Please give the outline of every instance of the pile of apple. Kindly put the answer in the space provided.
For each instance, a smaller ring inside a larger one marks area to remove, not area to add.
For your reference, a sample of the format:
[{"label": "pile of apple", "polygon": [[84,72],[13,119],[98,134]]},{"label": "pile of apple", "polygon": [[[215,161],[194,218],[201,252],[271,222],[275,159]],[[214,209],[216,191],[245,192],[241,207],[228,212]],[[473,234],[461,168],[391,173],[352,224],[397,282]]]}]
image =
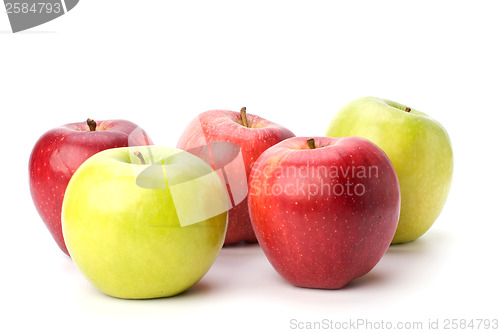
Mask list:
[{"label": "pile of apple", "polygon": [[187,126],[175,148],[156,146],[140,127],[126,120],[92,121],[65,125],[45,133],[34,146],[29,162],[30,186],[35,206],[61,250],[71,257],[82,274],[99,290],[114,297],[134,299],[164,297],[179,294],[199,281],[213,264],[222,246],[243,242],[260,244],[270,263],[283,278],[299,287],[337,289],[372,270],[391,244],[410,242],[424,234],[439,216],[450,189],[453,166],[453,155],[448,133],[439,123],[423,113],[392,101],[366,96],[348,104],[335,115],[324,136],[297,137],[288,129],[255,115],[247,114],[244,107],[240,112],[215,110],[202,113]]}]

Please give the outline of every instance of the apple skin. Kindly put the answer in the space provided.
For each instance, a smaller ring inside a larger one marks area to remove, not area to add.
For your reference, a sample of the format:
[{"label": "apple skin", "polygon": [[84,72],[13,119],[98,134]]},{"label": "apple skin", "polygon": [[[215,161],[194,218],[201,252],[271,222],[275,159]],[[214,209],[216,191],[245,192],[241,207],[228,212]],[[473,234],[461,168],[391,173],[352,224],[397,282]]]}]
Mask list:
[{"label": "apple skin", "polygon": [[[368,273],[379,261],[389,246],[396,230],[400,208],[400,193],[397,177],[393,167],[385,153],[366,139],[355,137],[342,138],[314,137],[315,149],[308,148],[307,137],[298,137],[285,140],[266,150],[259,158],[253,167],[250,176],[248,202],[251,221],[259,242],[270,263],[283,278],[299,287],[330,289],[339,289],[352,280]],[[365,177],[360,173],[364,167]]]},{"label": "apple skin", "polygon": [[[227,223],[227,210],[186,226],[180,226],[178,206],[174,205],[173,184],[189,181],[213,172],[212,168],[198,157],[175,148],[149,146],[150,155],[145,151],[146,147],[117,148],[103,151],[93,156],[81,165],[69,182],[64,199],[62,211],[62,226],[67,246],[73,260],[83,275],[100,291],[113,297],[129,299],[143,299],[173,296],[186,290],[202,278],[212,265],[223,244]],[[218,175],[214,174],[211,180],[183,192],[183,198],[191,208],[199,214],[207,213],[215,197],[227,199],[225,189]],[[145,179],[154,186],[145,187],[140,185],[141,169],[144,174],[154,164],[160,168],[160,173]],[[143,153],[146,164],[142,165],[135,155],[135,150]],[[172,178],[165,178],[164,174],[170,173]]]},{"label": "apple skin", "polygon": [[61,226],[61,210],[63,199],[67,184],[78,167],[88,158],[96,153],[109,148],[143,145],[149,145],[153,143],[143,130],[135,124],[126,120],[108,120],[106,121],[97,121],[95,131],[90,131],[89,126],[86,122],[67,124],[51,130],[41,136],[32,150],[29,162],[29,180],[31,195],[35,206],[40,216],[58,245],[65,254],[69,255],[63,238]]},{"label": "apple skin", "polygon": [[[228,142],[236,144],[240,148],[245,169],[246,182],[252,165],[266,149],[283,140],[295,136],[292,132],[284,127],[253,114],[246,114],[248,127],[243,125],[241,113],[228,110],[211,110],[202,113],[197,117],[186,127],[177,144],[178,148],[197,154],[196,148],[215,142]],[[235,205],[229,212],[228,223],[225,245],[235,244],[241,242],[253,243],[257,241],[249,219],[247,197]],[[242,177],[238,170],[228,170],[238,177]],[[248,187],[244,183],[245,190]]]},{"label": "apple skin", "polygon": [[433,224],[440,214],[445,204],[451,186],[453,169],[453,154],[450,139],[444,127],[435,120],[424,113],[411,108],[407,111],[407,106],[389,100],[372,97],[365,97],[356,100],[344,106],[334,117],[327,130],[326,135],[333,137],[360,136],[368,139],[380,147],[389,157],[395,169],[399,179],[402,200],[400,221],[392,244],[410,242],[422,236]]}]

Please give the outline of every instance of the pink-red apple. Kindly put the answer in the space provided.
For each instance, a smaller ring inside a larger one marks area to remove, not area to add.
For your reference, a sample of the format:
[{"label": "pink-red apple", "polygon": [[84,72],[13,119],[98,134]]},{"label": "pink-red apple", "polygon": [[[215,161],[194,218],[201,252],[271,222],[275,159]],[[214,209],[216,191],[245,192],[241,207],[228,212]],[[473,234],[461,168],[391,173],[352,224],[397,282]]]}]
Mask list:
[{"label": "pink-red apple", "polygon": [[[284,127],[253,114],[246,114],[246,107],[239,112],[224,110],[213,110],[202,113],[189,124],[182,134],[176,147],[187,151],[207,161],[214,169],[219,171],[227,185],[231,208],[228,215],[228,227],[224,245],[232,244],[244,241],[251,243],[257,241],[251,225],[248,212],[247,195],[248,188],[247,181],[252,165],[265,150],[283,140],[295,136],[292,132]],[[232,144],[220,144],[224,142]]]},{"label": "pink-red apple", "polygon": [[36,143],[32,151],[29,162],[29,172],[30,188],[33,201],[38,212],[56,242],[63,252],[69,255],[63,237],[61,225],[61,211],[65,190],[70,179],[78,167],[91,156],[105,149],[120,147],[148,145],[152,143],[146,132],[132,122],[124,120],[95,121],[89,118],[86,122],[68,124],[51,130],[42,135]]},{"label": "pink-red apple", "polygon": [[265,151],[254,164],[250,175],[248,200],[250,216],[258,241],[271,264],[282,277],[296,286],[313,288],[338,289],[354,279],[364,275],[374,268],[388,248],[396,230],[400,211],[400,193],[398,181],[394,168],[384,152],[368,140],[357,137],[338,138],[320,137],[311,138],[295,137],[281,142]]}]

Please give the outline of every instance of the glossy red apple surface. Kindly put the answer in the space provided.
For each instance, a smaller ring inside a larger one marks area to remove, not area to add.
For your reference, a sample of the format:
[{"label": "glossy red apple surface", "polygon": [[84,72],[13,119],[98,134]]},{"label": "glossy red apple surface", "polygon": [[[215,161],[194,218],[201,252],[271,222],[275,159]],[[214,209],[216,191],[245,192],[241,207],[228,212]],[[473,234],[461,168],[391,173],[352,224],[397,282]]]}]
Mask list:
[{"label": "glossy red apple surface", "polygon": [[313,288],[338,289],[354,279],[364,275],[374,268],[388,248],[396,230],[400,211],[400,191],[397,177],[391,162],[383,151],[368,140],[356,137],[338,138],[317,137],[311,138],[297,137],[283,141],[265,151],[253,166],[249,179],[248,203],[251,220],[258,240],[270,263],[281,276],[296,286]]},{"label": "glossy red apple surface", "polygon": [[[292,132],[284,127],[253,114],[247,114],[245,107],[239,112],[224,110],[213,110],[202,113],[189,124],[182,134],[176,147],[190,152],[207,161],[214,169],[219,170],[227,185],[230,201],[230,208],[228,218],[228,227],[225,241],[225,245],[241,242],[256,242],[256,238],[250,222],[247,200],[247,179],[252,165],[265,150],[283,140],[295,136]],[[219,144],[222,142],[232,143],[230,145]]]},{"label": "glossy red apple surface", "polygon": [[65,190],[70,179],[78,167],[91,156],[103,150],[111,148],[133,146],[148,145],[152,143],[146,132],[132,122],[125,120],[94,121],[89,119],[85,122],[68,124],[51,130],[42,135],[36,143],[32,151],[29,161],[29,174],[30,188],[33,201],[38,212],[56,242],[63,252],[69,255],[63,238],[61,224],[61,211]]}]

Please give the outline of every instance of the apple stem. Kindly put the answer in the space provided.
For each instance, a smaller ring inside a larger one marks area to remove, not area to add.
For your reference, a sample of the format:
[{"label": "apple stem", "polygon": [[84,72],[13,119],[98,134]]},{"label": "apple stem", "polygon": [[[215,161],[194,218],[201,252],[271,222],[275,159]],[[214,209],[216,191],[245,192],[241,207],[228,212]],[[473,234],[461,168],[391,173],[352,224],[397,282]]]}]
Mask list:
[{"label": "apple stem", "polygon": [[243,127],[244,126],[249,128],[248,123],[246,115],[246,107],[242,107],[244,108],[241,108],[240,113],[242,120]]},{"label": "apple stem", "polygon": [[309,149],[313,149],[317,148],[315,146],[315,142],[313,138],[311,138],[307,140],[307,142]]},{"label": "apple stem", "polygon": [[409,113],[411,110],[411,108],[410,107],[406,107],[405,111]]},{"label": "apple stem", "polygon": [[89,128],[90,131],[96,131],[96,129],[97,123],[92,119],[88,118],[87,120],[87,124]]},{"label": "apple stem", "polygon": [[141,163],[141,164],[145,165],[146,163],[146,162],[141,152],[137,151],[133,153],[135,154],[133,155],[136,155],[139,159]]}]

